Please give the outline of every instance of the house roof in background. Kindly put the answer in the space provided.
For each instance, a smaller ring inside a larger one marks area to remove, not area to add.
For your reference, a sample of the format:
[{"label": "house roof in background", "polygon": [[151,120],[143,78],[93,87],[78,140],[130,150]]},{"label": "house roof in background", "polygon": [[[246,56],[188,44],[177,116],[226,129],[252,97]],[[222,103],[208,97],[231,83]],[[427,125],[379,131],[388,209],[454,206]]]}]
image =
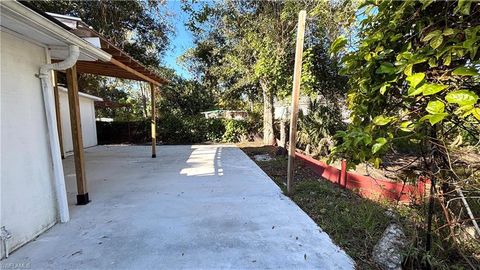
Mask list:
[{"label": "house roof in background", "polygon": [[[83,92],[78,92],[80,97],[82,97],[93,100],[94,101],[100,101],[98,102],[105,101],[102,98],[88,94],[87,94]],[[68,89],[64,86],[58,86],[58,89],[63,92],[68,93]]]}]

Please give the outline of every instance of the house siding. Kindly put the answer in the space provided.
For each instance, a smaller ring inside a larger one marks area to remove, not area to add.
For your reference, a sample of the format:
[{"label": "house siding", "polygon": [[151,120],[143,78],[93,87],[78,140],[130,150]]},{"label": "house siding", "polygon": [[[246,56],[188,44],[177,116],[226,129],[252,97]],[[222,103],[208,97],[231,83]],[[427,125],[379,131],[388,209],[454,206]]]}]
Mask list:
[{"label": "house siding", "polygon": [[53,178],[53,173],[43,99],[40,81],[36,76],[41,65],[47,62],[47,57],[45,48],[1,30],[0,46],[1,54],[1,89],[0,93],[1,115],[1,148],[0,162],[1,166],[0,211],[0,225],[4,227],[12,234],[12,238],[8,241],[9,249],[13,251],[56,223],[57,219]]},{"label": "house siding", "polygon": [[[98,144],[97,135],[95,115],[94,100],[90,98],[82,96],[79,96],[79,100],[81,120],[81,126],[82,130],[83,142],[84,147],[90,147],[94,146]],[[60,110],[62,131],[63,145],[65,152],[73,152],[73,145],[71,133],[71,126],[69,110],[68,99],[68,93],[60,90],[59,92],[60,100]]]}]

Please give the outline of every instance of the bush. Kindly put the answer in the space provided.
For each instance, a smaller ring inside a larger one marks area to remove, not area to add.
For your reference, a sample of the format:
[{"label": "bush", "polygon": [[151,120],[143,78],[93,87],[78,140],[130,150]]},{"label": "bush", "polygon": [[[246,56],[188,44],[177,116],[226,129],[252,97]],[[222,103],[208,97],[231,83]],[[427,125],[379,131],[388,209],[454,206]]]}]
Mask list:
[{"label": "bush", "polygon": [[225,121],[224,119],[225,128],[225,132],[222,137],[223,141],[228,142],[237,142],[242,141],[247,139],[249,134],[248,129],[248,122],[243,120],[226,119]]},{"label": "bush", "polygon": [[335,144],[334,136],[337,131],[345,129],[345,125],[343,122],[341,115],[341,110],[336,106],[321,105],[317,100],[311,100],[309,104],[309,112],[307,115],[299,114],[298,137],[298,145],[309,152],[314,156],[328,156]]},{"label": "bush", "polygon": [[205,119],[206,127],[205,133],[205,137],[206,141],[216,142],[220,142],[222,141],[222,137],[225,132],[226,129],[224,124],[222,120],[220,119]]},{"label": "bush", "polygon": [[149,142],[150,138],[150,120],[144,120],[142,121],[134,121],[126,122],[122,121],[108,122],[103,122],[97,121],[96,123],[98,144],[110,144],[131,143],[135,143],[140,144]]},{"label": "bush", "polygon": [[187,127],[182,119],[172,114],[164,114],[160,117],[158,127],[159,130],[158,135],[158,140],[164,143],[169,144],[174,144],[190,142],[192,136],[188,131]]},{"label": "bush", "polygon": [[263,113],[254,111],[253,112],[249,112],[247,120],[247,128],[249,135],[252,135],[263,134]]},{"label": "bush", "polygon": [[255,125],[251,124],[252,122],[242,120],[226,119],[207,119],[200,115],[192,116],[186,116],[180,117],[173,114],[163,114],[157,126],[158,130],[158,140],[166,144],[187,144],[207,142],[237,142],[247,138],[251,130],[256,130]]},{"label": "bush", "polygon": [[[247,139],[250,134],[256,134],[259,128],[258,121],[250,120],[218,119],[206,119],[202,115],[188,116],[180,116],[170,113],[162,113],[157,122],[157,141],[164,144],[191,144],[207,142],[238,142]],[[141,121],[123,122],[97,122],[97,131],[99,144],[108,144],[127,143],[142,144],[150,142],[150,119],[146,119]]]}]

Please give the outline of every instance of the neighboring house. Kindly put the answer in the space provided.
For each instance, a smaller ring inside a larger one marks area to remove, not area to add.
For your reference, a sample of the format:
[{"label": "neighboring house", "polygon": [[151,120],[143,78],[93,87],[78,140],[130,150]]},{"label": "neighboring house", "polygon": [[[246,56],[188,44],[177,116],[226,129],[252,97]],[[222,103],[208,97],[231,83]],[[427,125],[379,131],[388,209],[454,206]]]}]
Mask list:
[{"label": "neighboring house", "polygon": [[[280,101],[276,100],[274,102],[274,118],[277,120],[283,119],[284,120],[290,119],[291,115],[291,109],[290,102],[292,100],[289,99]],[[299,98],[299,109],[304,115],[308,115],[310,112],[310,97],[302,95]],[[340,109],[341,117],[344,123],[350,123],[350,112],[347,107],[345,103],[338,101],[337,105]],[[323,97],[324,96],[318,96],[317,101],[322,105],[328,105]]]},{"label": "neighboring house", "polygon": [[[73,22],[67,25],[47,14],[37,10],[26,1],[0,1],[0,41],[1,61],[0,114],[1,118],[0,149],[0,229],[0,258],[5,258],[7,252],[17,249],[57,223],[69,221],[69,211],[60,148],[60,138],[64,138],[66,151],[71,149],[71,142],[75,141],[75,164],[76,172],[77,196],[77,204],[82,205],[90,202],[88,194],[82,146],[96,145],[96,135],[94,121],[93,101],[97,98],[78,94],[77,73],[86,73],[149,82],[154,99],[155,88],[165,83],[163,79],[151,71],[79,20],[67,16],[62,19]],[[54,91],[55,80],[53,74],[53,69],[66,73],[69,97],[65,99],[65,93]],[[152,158],[155,154],[155,129],[152,129]],[[62,113],[57,107],[58,101],[56,93],[62,96]],[[70,126],[80,131],[68,136],[70,119]],[[58,128],[57,120],[63,118],[62,130]],[[71,110],[66,112],[65,104],[69,104]],[[59,137],[60,130],[65,134]]]},{"label": "neighboring house", "polygon": [[[290,119],[291,109],[290,102],[292,101],[289,99],[287,100],[280,101],[275,99],[274,104],[274,117],[276,120],[285,119]],[[303,96],[303,95],[299,97],[299,111],[302,111],[303,114],[308,114],[309,110],[309,106],[310,98],[307,96]]]},{"label": "neighboring house", "polygon": [[[84,148],[98,145],[97,136],[95,110],[95,101],[103,101],[102,98],[79,92],[79,100],[83,141]],[[62,131],[63,151],[66,153],[72,153],[73,149],[69,108],[67,92],[68,90],[64,87],[59,87],[61,124]]]},{"label": "neighboring house", "polygon": [[244,120],[248,117],[248,113],[246,111],[234,110],[213,110],[211,111],[201,112],[207,119],[210,118],[233,119],[238,120]]}]

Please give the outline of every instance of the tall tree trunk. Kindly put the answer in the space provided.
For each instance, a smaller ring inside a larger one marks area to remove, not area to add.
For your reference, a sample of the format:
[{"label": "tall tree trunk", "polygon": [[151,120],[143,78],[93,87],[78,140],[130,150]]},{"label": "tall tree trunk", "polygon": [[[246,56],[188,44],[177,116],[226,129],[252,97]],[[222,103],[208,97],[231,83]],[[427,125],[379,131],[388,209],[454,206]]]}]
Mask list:
[{"label": "tall tree trunk", "polygon": [[274,132],[273,123],[274,125],[274,118],[273,95],[268,87],[268,83],[263,80],[260,82],[263,94],[263,106],[264,110],[263,115],[263,139],[265,145],[275,145],[276,143]]}]

